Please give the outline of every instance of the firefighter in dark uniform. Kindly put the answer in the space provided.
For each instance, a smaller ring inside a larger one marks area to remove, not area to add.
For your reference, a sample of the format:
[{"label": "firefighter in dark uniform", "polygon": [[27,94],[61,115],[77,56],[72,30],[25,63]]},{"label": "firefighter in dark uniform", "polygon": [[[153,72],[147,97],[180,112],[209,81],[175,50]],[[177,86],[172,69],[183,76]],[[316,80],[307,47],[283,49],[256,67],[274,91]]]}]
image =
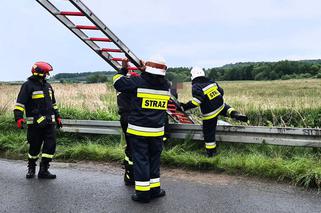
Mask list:
[{"label": "firefighter in dark uniform", "polygon": [[123,69],[113,77],[114,86],[117,91],[131,94],[131,110],[128,119],[128,125],[127,132],[129,141],[132,146],[133,154],[134,173],[135,185],[135,194],[131,196],[134,201],[143,202],[148,202],[154,198],[160,197],[165,195],[165,191],[160,186],[160,157],[162,150],[162,139],[164,135],[164,126],[168,101],[170,98],[169,90],[170,86],[169,82],[164,78],[167,68],[163,59],[159,58],[149,60],[145,64],[145,69],[141,68],[144,72],[138,77],[126,78],[126,69]]},{"label": "firefighter in dark uniform", "polygon": [[[129,141],[127,132],[128,122],[128,116],[130,112],[131,107],[131,95],[130,93],[120,92],[117,91],[117,98],[118,112],[120,116],[120,122],[125,138],[126,145],[125,150],[125,155],[124,164],[125,168],[124,179],[124,183],[129,186],[134,185],[135,181],[134,182],[133,167],[132,152],[132,148]],[[135,72],[128,72],[127,70],[128,64],[128,60],[126,59],[122,62],[123,64],[123,73],[127,73],[126,77],[130,78],[131,77],[135,77],[139,76],[139,74]]]},{"label": "firefighter in dark uniform", "polygon": [[217,120],[218,115],[228,116],[236,120],[247,122],[248,120],[247,116],[241,114],[233,108],[225,103],[223,98],[224,92],[222,88],[215,82],[205,77],[205,73],[202,69],[198,67],[194,67],[191,71],[192,87],[192,93],[193,99],[186,104],[182,103],[183,110],[188,110],[200,106],[202,114],[203,126],[203,132],[205,144],[206,151],[208,157],[214,157],[217,153],[217,147],[215,137],[216,132]]},{"label": "firefighter in dark uniform", "polygon": [[[32,68],[32,75],[22,86],[20,90],[14,110],[14,115],[18,128],[22,128],[26,122],[27,126],[27,139],[29,144],[28,163],[28,171],[25,178],[32,178],[35,176],[36,168],[36,162],[41,156],[40,168],[38,174],[38,178],[48,179],[52,179],[56,178],[56,175],[52,174],[48,171],[49,166],[49,162],[51,162],[55,152],[56,146],[56,137],[55,124],[57,124],[57,128],[62,128],[62,120],[58,110],[53,89],[49,83],[47,83],[46,78],[53,69],[51,65],[45,62],[36,62]],[[26,120],[24,117],[24,112],[26,115]],[[41,145],[42,147],[42,151],[40,155]]]}]

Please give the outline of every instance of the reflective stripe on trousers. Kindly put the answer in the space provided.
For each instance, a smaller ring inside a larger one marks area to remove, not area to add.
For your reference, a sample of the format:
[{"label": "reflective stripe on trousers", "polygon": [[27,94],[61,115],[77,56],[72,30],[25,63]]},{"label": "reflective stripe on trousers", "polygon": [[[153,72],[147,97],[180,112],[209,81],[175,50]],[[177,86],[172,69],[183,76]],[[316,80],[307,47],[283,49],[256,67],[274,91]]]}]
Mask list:
[{"label": "reflective stripe on trousers", "polygon": [[206,142],[205,144],[205,148],[208,149],[212,149],[216,148],[216,142],[215,141],[213,142]]},{"label": "reflective stripe on trousers", "polygon": [[135,181],[135,190],[140,191],[149,191],[151,187],[150,186],[150,181]]},{"label": "reflective stripe on trousers", "polygon": [[150,180],[150,188],[152,189],[153,188],[160,187],[160,178],[154,178]]},{"label": "reflective stripe on trousers", "polygon": [[139,136],[148,137],[159,137],[164,135],[164,126],[162,127],[155,128],[149,127],[135,126],[137,125],[128,124],[127,133]]},{"label": "reflective stripe on trousers", "polygon": [[205,120],[209,120],[213,118],[214,118],[219,115],[220,112],[224,109],[225,105],[224,103],[222,106],[221,106],[217,109],[209,113],[205,114],[204,113],[202,119]]}]

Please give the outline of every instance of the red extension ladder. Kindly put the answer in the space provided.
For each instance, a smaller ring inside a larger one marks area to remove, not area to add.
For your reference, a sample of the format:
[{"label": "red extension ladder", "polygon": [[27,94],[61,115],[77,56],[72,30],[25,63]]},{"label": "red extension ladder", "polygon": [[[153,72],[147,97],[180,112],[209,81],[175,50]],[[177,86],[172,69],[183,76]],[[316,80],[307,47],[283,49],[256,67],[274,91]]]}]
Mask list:
[{"label": "red extension ladder", "polygon": [[[117,37],[95,14],[80,0],[66,0],[69,2],[75,7],[76,11],[60,11],[52,2],[56,0],[35,0],[40,4],[46,9],[79,38],[116,70],[121,70],[121,62],[124,57],[128,58],[132,64],[129,68],[129,70],[137,70],[140,65],[140,59]],[[195,122],[183,111],[182,111],[176,98],[172,96],[171,100],[169,101],[167,113],[176,123],[183,123],[192,124]],[[88,20],[92,25],[78,25],[74,24],[70,17],[82,17]],[[98,31],[105,36],[99,37],[91,37],[87,35],[87,31]],[[110,47],[107,48],[99,46],[103,43],[108,43]]]}]

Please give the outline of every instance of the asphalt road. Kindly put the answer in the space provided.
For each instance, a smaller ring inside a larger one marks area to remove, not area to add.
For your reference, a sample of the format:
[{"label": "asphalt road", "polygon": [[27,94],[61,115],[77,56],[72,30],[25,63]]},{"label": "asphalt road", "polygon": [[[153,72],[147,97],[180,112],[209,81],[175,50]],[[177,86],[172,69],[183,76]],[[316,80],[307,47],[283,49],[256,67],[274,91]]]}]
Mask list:
[{"label": "asphalt road", "polygon": [[59,177],[55,180],[25,179],[26,167],[26,162],[0,159],[0,212],[23,212],[27,213],[70,212],[148,212],[201,212],[208,213],[212,212],[229,213],[271,212],[275,213],[282,212],[300,212],[308,213],[321,212],[321,195],[314,191],[307,191],[301,188],[288,185],[242,177],[238,177],[209,173],[192,172],[173,169],[163,169],[162,186],[167,191],[167,196],[146,204],[135,203],[129,199],[134,188],[123,186],[122,171],[118,165],[85,163],[72,164],[60,163],[53,163],[51,171]]}]

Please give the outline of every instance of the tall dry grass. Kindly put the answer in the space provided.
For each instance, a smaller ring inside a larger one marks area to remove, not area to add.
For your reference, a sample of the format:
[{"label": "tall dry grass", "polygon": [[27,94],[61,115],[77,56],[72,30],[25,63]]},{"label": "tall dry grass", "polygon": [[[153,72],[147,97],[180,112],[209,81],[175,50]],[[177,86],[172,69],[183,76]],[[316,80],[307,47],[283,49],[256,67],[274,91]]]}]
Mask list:
[{"label": "tall dry grass", "polygon": [[[65,108],[71,108],[87,110],[92,111],[102,111],[115,112],[117,107],[116,102],[116,95],[115,91],[112,87],[105,84],[52,84],[54,89],[56,98],[58,103],[60,107]],[[0,110],[7,111],[12,111],[18,94],[20,89],[20,85],[0,85]]]},{"label": "tall dry grass", "polygon": [[[265,81],[228,81],[218,82],[220,86],[224,89],[225,94],[224,97],[226,102],[242,111],[257,110],[269,110],[283,108],[294,110],[310,109],[321,108],[321,79],[305,79],[307,80]],[[179,95],[179,100],[186,101],[191,98],[191,83],[184,83],[178,91]]]},{"label": "tall dry grass", "polygon": [[55,91],[56,99],[60,106],[67,108],[73,108],[84,109],[92,111],[101,110],[113,111],[116,106],[116,92],[112,87],[105,84],[54,84],[53,86]]},{"label": "tall dry grass", "polygon": [[19,91],[20,86],[14,85],[6,85],[0,84],[0,115],[4,114],[11,110],[13,110],[14,105],[16,101],[16,97]]},{"label": "tall dry grass", "polygon": [[[225,92],[225,101],[242,112],[253,112],[257,111],[260,113],[264,111],[283,109],[298,112],[307,109],[321,109],[321,79],[303,79],[305,80],[267,81],[248,81],[218,82],[223,88]],[[114,89],[111,85],[101,84],[53,84],[58,104],[60,108],[73,109],[95,112],[104,112],[112,114],[117,114],[116,94]],[[12,111],[20,86],[12,85],[0,85],[0,112]],[[191,83],[184,83],[178,91],[180,101],[185,102],[191,99]]]}]

